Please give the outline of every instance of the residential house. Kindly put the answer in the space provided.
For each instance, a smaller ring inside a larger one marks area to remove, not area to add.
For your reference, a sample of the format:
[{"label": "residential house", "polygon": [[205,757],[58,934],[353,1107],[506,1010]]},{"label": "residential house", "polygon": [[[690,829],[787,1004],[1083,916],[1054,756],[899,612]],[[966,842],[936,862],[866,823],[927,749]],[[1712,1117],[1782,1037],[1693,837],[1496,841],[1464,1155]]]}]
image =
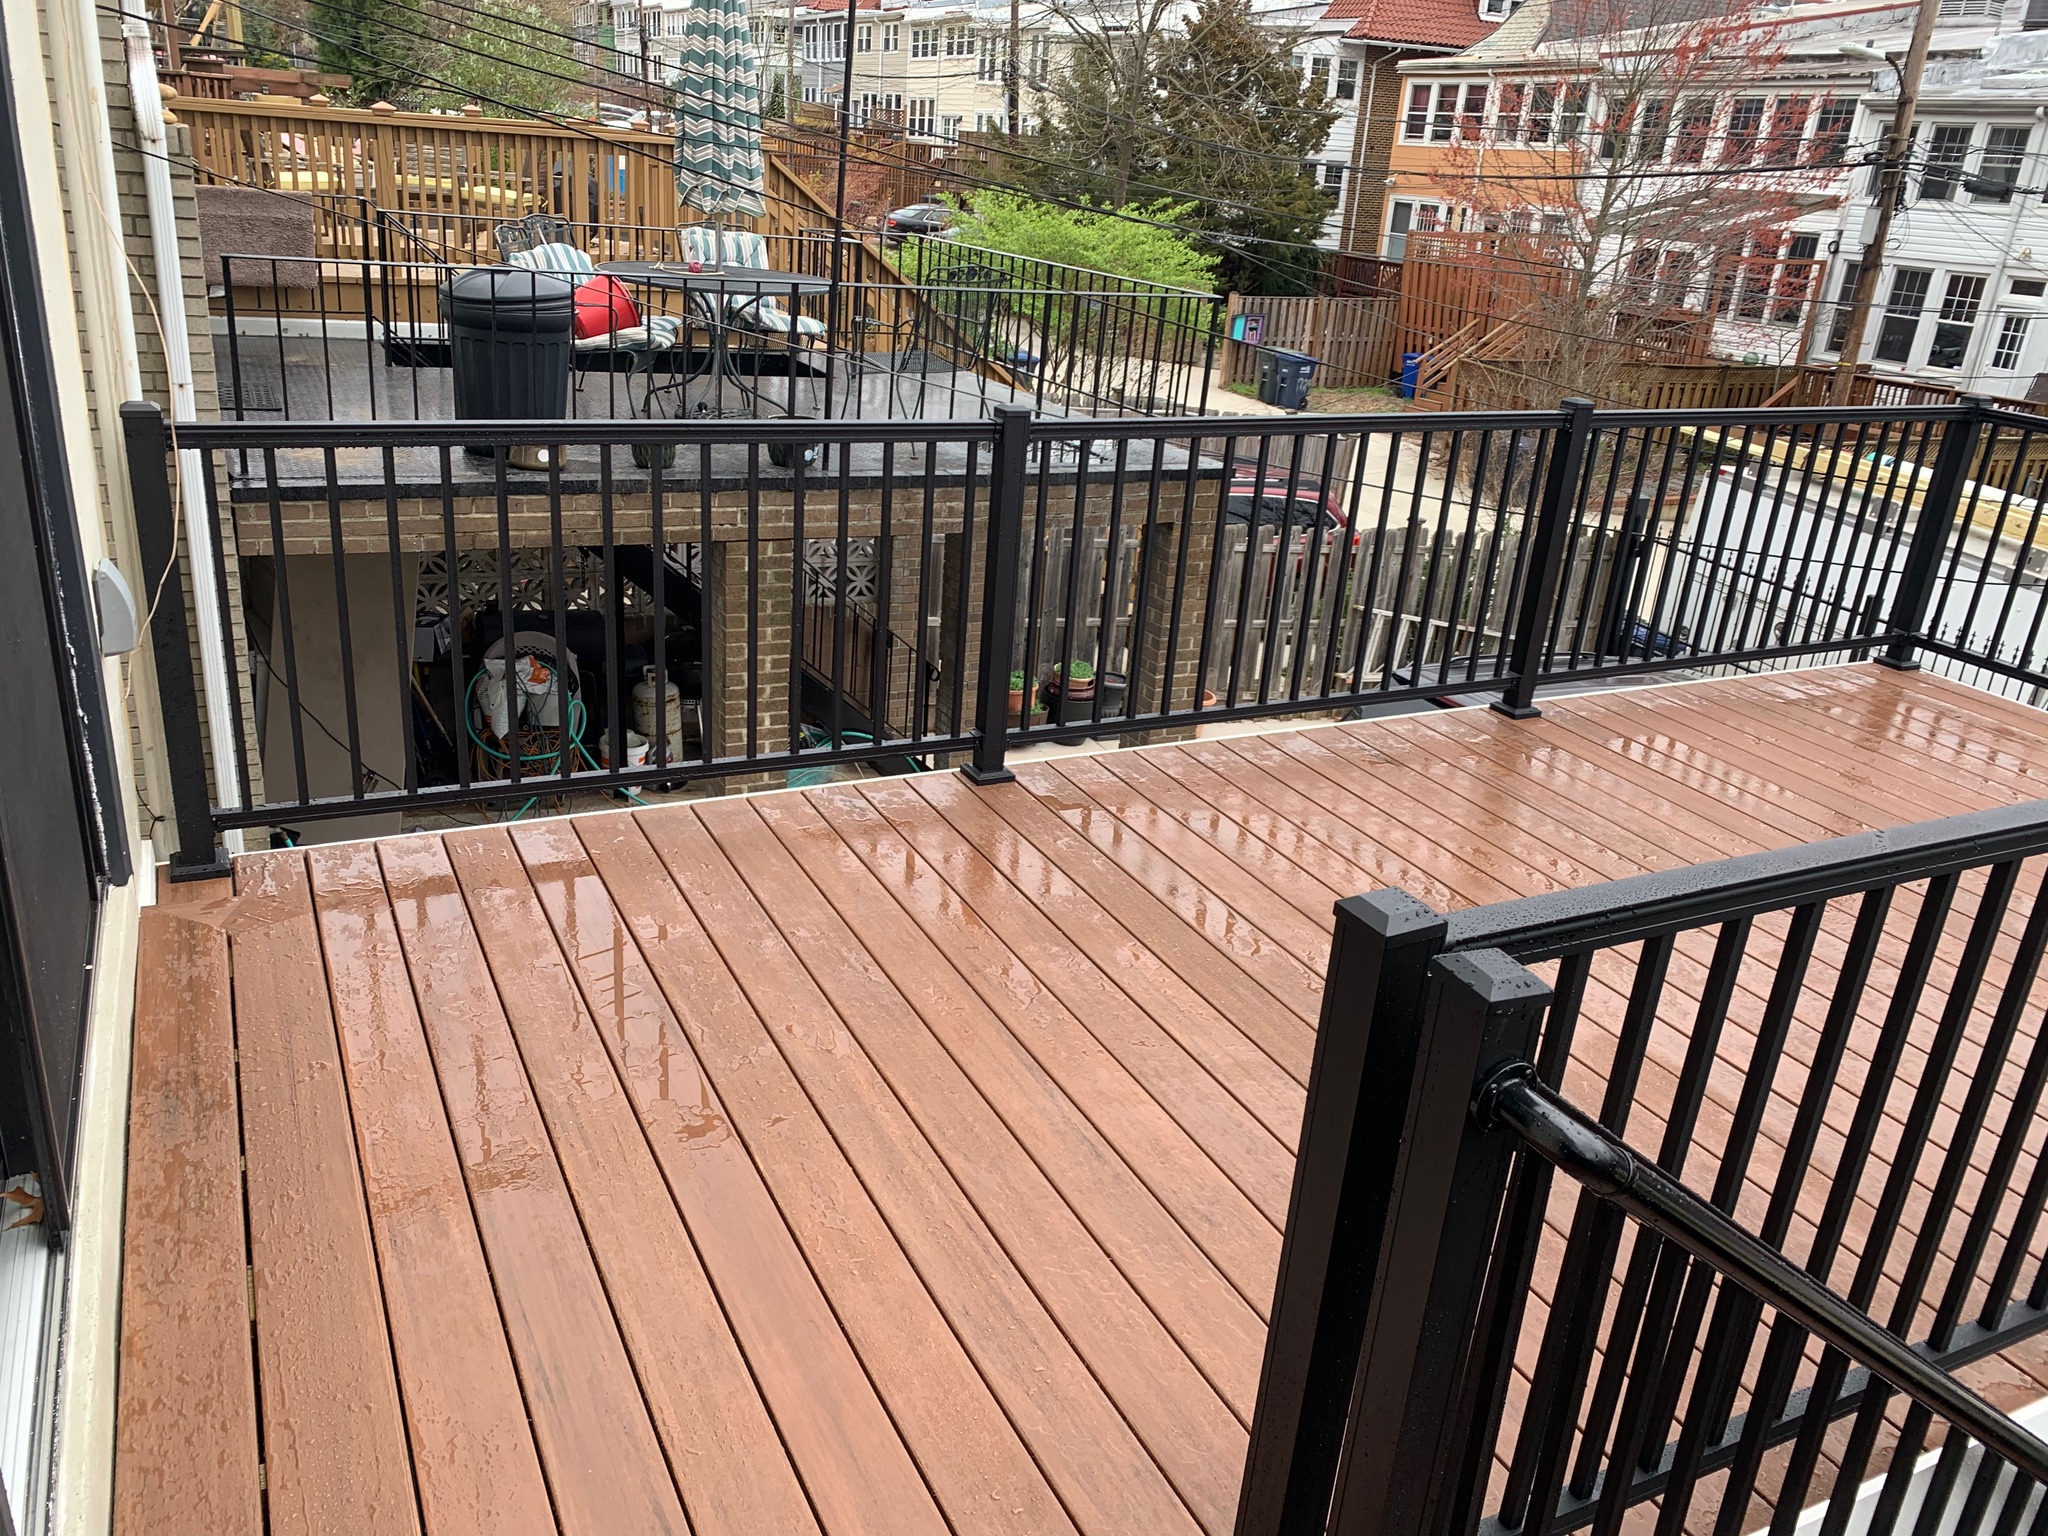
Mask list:
[{"label": "residential house", "polygon": [[[2048,371],[2048,96],[2048,30],[2048,16],[2015,3],[2001,9],[1989,5],[1942,28],[1919,95],[1904,197],[1894,216],[1859,359],[1881,378],[1916,379],[1999,396],[2038,397],[2038,378]],[[1874,222],[1876,171],[1858,176],[1828,238],[1841,251],[1829,278],[1829,297],[1844,299],[1855,283],[1861,246]],[[1893,111],[1896,87],[1889,70],[1881,70],[1861,103],[1855,134],[1860,142],[1877,142]],[[1815,358],[1834,362],[1846,345],[1850,315],[1838,305],[1815,337]],[[1889,53],[1903,45],[1896,33],[1872,36],[1872,45]]]},{"label": "residential house", "polygon": [[[1316,26],[1313,37],[1333,54],[1327,67],[1330,95],[1342,110],[1323,155],[1325,185],[1335,185],[1341,197],[1325,234],[1338,250],[1367,255],[1398,254],[1386,252],[1388,178],[1401,115],[1402,64],[1440,58],[1474,46],[1493,34],[1520,0],[1454,0],[1331,0]],[[1321,42],[1336,31],[1334,46]],[[1308,66],[1313,75],[1317,68],[1312,54]]]},{"label": "residential house", "polygon": [[[902,126],[914,137],[948,144],[964,133],[1001,133],[1007,128],[1007,61],[1010,13],[1007,5],[888,5],[879,0],[861,0],[853,30],[852,114],[855,125]],[[779,5],[767,0],[750,8],[750,26],[765,97],[777,79],[792,78],[801,101],[836,109],[845,88],[847,9],[827,4]],[[1036,125],[1027,85],[1049,74],[1053,37],[1065,31],[1041,5],[1024,6],[1020,21],[1027,93],[1021,108],[1027,129]]]},{"label": "residential house", "polygon": [[[1590,36],[1589,7],[1560,0],[1531,0],[1489,38],[1455,56],[1400,64],[1401,106],[1390,157],[1379,252],[1399,257],[1415,233],[1510,233],[1591,246],[1571,259],[1599,262],[1607,283],[1634,283],[1650,305],[1713,322],[1711,350],[1723,356],[1793,364],[1813,346],[1821,266],[1834,256],[1857,165],[1870,145],[1869,116],[1857,106],[1868,84],[1868,63],[1842,50],[1870,34],[1911,26],[1910,6],[1837,0],[1748,12],[1720,32],[1714,19]],[[1601,16],[1650,9],[1617,7]]]}]

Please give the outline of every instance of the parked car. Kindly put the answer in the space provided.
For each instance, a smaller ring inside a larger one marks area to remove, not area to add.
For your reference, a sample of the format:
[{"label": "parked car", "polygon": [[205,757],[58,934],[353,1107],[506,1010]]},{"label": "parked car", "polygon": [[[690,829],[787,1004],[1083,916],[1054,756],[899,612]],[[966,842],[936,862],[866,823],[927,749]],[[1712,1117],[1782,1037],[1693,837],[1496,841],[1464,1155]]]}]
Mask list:
[{"label": "parked car", "polygon": [[911,235],[933,236],[945,233],[954,223],[954,211],[942,203],[922,202],[894,210],[886,216],[885,230],[889,243],[894,244]]},{"label": "parked car", "polygon": [[1254,522],[1253,508],[1256,503],[1256,523],[1262,528],[1307,532],[1319,513],[1326,529],[1342,530],[1346,518],[1334,499],[1327,494],[1319,477],[1294,471],[1285,465],[1267,464],[1262,472],[1256,460],[1235,462],[1224,506],[1225,522],[1242,524]]}]

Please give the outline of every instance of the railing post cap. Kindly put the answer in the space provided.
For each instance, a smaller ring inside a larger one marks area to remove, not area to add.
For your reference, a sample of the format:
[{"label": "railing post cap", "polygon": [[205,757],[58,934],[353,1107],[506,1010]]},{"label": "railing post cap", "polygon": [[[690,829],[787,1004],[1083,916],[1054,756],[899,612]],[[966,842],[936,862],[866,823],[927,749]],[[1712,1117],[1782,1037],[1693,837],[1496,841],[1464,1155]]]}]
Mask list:
[{"label": "railing post cap", "polygon": [[1347,920],[1360,923],[1384,944],[1402,946],[1431,941],[1440,941],[1447,928],[1447,918],[1426,903],[1398,887],[1390,887],[1337,901],[1335,910],[1340,924]]},{"label": "railing post cap", "polygon": [[161,422],[165,417],[160,405],[155,402],[143,400],[131,400],[123,403],[119,408],[119,415],[125,421],[148,421]]}]

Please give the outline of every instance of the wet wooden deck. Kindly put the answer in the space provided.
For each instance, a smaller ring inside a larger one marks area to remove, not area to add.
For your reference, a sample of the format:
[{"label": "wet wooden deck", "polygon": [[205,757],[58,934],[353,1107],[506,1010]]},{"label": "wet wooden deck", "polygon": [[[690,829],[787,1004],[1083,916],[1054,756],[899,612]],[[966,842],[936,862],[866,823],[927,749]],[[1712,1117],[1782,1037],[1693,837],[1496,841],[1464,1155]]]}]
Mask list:
[{"label": "wet wooden deck", "polygon": [[[1227,1534],[1234,1513],[1335,899],[1384,884],[1454,907],[2048,794],[2048,718],[1942,681],[1861,666],[1557,700],[1531,723],[1469,710],[1037,763],[990,790],[948,774],[243,858],[233,888],[171,887],[145,922],[139,980],[116,1477],[117,1532],[762,1533]],[[1972,1366],[1967,1378],[2008,1409],[2048,1392],[2048,1350],[2025,1349]]]}]

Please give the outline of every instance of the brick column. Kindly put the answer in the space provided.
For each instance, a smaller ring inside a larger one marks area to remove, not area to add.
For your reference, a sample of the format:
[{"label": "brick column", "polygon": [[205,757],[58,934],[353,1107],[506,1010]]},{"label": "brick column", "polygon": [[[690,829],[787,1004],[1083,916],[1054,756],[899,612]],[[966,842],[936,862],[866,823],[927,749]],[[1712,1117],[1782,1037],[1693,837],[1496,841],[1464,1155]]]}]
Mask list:
[{"label": "brick column", "polygon": [[[747,750],[751,707],[755,746],[763,752],[786,747],[792,706],[790,695],[792,544],[786,540],[762,540],[756,547],[759,559],[758,584],[752,588],[752,634],[750,638],[750,548],[745,540],[713,543],[703,566],[707,612],[703,636],[705,741],[711,756],[738,756]],[[720,781],[726,793],[781,786],[784,776],[779,772],[735,774]],[[754,688],[749,694],[749,648],[754,658]]]}]

